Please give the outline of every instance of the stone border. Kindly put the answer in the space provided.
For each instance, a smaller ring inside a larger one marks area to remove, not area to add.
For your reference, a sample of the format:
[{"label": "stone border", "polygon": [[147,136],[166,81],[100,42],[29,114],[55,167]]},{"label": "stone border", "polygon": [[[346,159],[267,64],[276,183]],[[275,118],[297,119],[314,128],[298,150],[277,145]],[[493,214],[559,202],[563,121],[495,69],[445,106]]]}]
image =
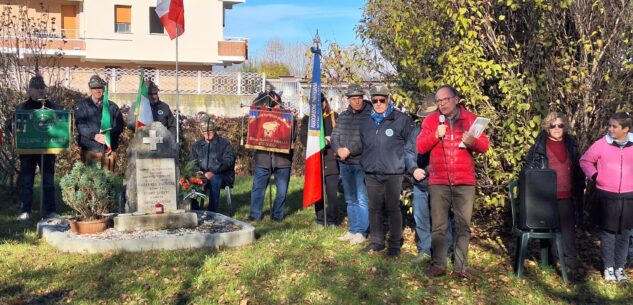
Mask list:
[{"label": "stone border", "polygon": [[237,224],[242,226],[242,230],[223,233],[201,233],[197,232],[163,237],[152,237],[143,239],[117,240],[96,240],[76,239],[68,236],[67,232],[69,228],[67,224],[49,223],[50,220],[43,220],[37,223],[38,236],[44,239],[47,243],[63,252],[88,253],[121,252],[138,252],[156,250],[169,250],[199,248],[209,248],[217,250],[222,248],[243,246],[252,243],[255,239],[255,228],[249,224],[215,212],[213,216],[225,220],[229,220]]}]

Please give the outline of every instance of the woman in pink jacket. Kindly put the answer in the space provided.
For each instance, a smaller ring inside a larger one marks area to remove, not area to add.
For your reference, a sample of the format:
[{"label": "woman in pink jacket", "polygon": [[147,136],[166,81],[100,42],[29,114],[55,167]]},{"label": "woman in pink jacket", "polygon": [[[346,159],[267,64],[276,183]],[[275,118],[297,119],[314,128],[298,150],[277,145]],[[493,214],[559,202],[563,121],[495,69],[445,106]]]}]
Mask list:
[{"label": "woman in pink jacket", "polygon": [[609,120],[608,134],[594,143],[580,159],[580,165],[586,176],[596,183],[598,197],[600,201],[600,222],[602,229],[600,237],[600,252],[604,267],[604,281],[624,281],[629,280],[624,270],[628,248],[630,230],[633,226],[633,133],[630,133],[633,123],[628,113],[615,113]]}]

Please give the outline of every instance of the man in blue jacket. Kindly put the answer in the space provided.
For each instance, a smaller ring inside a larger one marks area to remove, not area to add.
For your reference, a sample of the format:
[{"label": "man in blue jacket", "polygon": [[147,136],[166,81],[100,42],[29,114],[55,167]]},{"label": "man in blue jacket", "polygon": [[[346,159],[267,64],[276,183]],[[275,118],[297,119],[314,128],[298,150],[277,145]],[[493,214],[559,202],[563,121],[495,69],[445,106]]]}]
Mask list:
[{"label": "man in blue jacket", "polygon": [[119,137],[123,130],[124,126],[123,118],[118,106],[110,99],[108,103],[112,127],[110,131],[111,143],[111,152],[107,154],[105,136],[101,131],[101,123],[104,93],[106,82],[97,75],[93,75],[89,81],[90,93],[90,97],[77,102],[75,113],[76,126],[78,133],[78,140],[81,151],[81,161],[87,164],[101,164],[103,169],[113,171],[115,166],[116,156],[115,150],[119,147]]}]

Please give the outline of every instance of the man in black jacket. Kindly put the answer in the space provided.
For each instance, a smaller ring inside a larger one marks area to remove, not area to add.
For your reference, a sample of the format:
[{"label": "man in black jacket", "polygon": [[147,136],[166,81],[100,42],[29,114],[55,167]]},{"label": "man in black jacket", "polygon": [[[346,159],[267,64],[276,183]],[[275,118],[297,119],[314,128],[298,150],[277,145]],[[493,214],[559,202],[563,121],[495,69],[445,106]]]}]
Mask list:
[{"label": "man in black jacket", "polygon": [[[176,137],[176,120],[168,104],[160,100],[158,92],[160,91],[157,85],[154,82],[150,81],[147,84],[149,98],[151,111],[152,111],[153,121],[160,122],[164,126],[171,132],[174,137]],[[136,122],[135,121],[135,117],[132,115],[128,115],[128,119],[127,124],[128,128],[134,130]],[[134,103],[130,109],[130,113],[134,113],[135,109]]]},{"label": "man in black jacket", "polygon": [[[283,221],[285,214],[286,197],[288,188],[294,151],[291,148],[290,153],[273,152],[261,150],[256,150],[254,157],[254,166],[253,185],[251,191],[251,202],[249,220],[254,221],[263,219],[263,211],[264,197],[271,175],[275,177],[276,194],[271,213],[271,220],[279,222]],[[281,110],[283,104],[280,96],[275,91],[270,91],[264,95],[260,95],[254,100],[253,105],[272,108],[272,110]],[[291,136],[291,143],[295,141],[295,122],[293,121]]]},{"label": "man in black jacket", "polygon": [[[20,162],[20,176],[19,180],[21,209],[22,213],[18,216],[18,220],[22,221],[30,219],[31,214],[33,187],[36,166],[38,165],[43,174],[43,202],[46,218],[51,218],[60,217],[55,212],[55,189],[54,185],[55,163],[56,158],[54,154],[44,154],[42,159],[42,154],[20,154],[19,158]],[[43,108],[58,109],[62,109],[58,104],[47,99],[46,94],[46,86],[43,77],[38,75],[31,78],[28,91],[29,96],[28,100],[16,106],[15,110],[34,110]],[[43,158],[44,164],[40,164]]]},{"label": "man in black jacket", "polygon": [[343,185],[345,200],[347,204],[347,212],[349,223],[349,228],[345,235],[337,238],[342,241],[348,241],[352,244],[359,244],[365,241],[368,231],[369,226],[368,211],[368,199],[367,190],[365,184],[365,173],[360,164],[360,160],[363,149],[360,137],[360,125],[364,120],[368,120],[372,109],[371,103],[363,100],[364,92],[358,84],[350,84],[347,89],[346,95],[349,105],[348,109],[339,115],[336,126],[332,132],[331,145],[339,160],[340,170],[340,177]]},{"label": "man in black jacket", "polygon": [[[339,223],[338,206],[338,195],[339,169],[335,153],[331,147],[331,135],[337,119],[338,113],[330,110],[327,99],[322,93],[321,98],[323,113],[323,128],[325,136],[326,145],[323,153],[324,171],[327,200],[326,218],[328,226],[335,226]],[[305,148],[307,146],[308,127],[309,121],[309,116],[307,113],[302,120],[300,135],[300,139]],[[314,205],[316,214],[317,226],[322,226],[326,225],[324,221],[324,202],[321,200]]]},{"label": "man in black jacket", "polygon": [[116,156],[115,150],[119,147],[119,137],[123,130],[124,126],[123,118],[118,106],[112,101],[108,99],[108,104],[112,127],[110,131],[111,145],[111,152],[107,151],[105,135],[101,129],[101,123],[103,106],[104,90],[106,82],[97,75],[93,75],[89,82],[91,96],[77,102],[75,113],[76,126],[78,133],[78,140],[81,151],[81,161],[87,164],[93,164],[97,163],[101,164],[103,169],[113,171],[115,166]]},{"label": "man in black jacket", "polygon": [[201,131],[204,138],[194,143],[192,149],[191,158],[195,163],[196,167],[199,171],[198,174],[202,175],[207,181],[205,186],[209,191],[210,198],[209,203],[208,210],[214,212],[218,212],[220,191],[224,186],[233,186],[235,175],[234,169],[236,156],[230,142],[217,134],[218,126],[212,117],[207,114],[202,114],[199,118]]}]

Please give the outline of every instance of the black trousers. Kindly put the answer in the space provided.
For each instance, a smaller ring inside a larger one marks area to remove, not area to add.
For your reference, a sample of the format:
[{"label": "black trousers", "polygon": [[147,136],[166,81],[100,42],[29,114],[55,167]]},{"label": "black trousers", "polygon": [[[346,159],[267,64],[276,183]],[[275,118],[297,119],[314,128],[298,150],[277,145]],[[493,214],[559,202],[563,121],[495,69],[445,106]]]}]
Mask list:
[{"label": "black trousers", "polygon": [[[559,221],[562,239],[563,239],[563,246],[565,257],[565,262],[568,268],[575,269],[578,263],[577,256],[576,238],[575,231],[575,209],[576,209],[574,201],[570,198],[566,199],[559,199],[558,203]],[[550,254],[556,259],[560,259],[559,258],[554,242],[544,241],[549,243]]]},{"label": "black trousers", "polygon": [[325,183],[327,200],[327,204],[326,215],[324,215],[324,204],[322,200],[314,204],[317,222],[317,223],[324,224],[324,216],[327,216],[327,225],[337,225],[339,222],[339,215],[338,211],[339,207],[338,196],[338,189],[339,175],[338,174],[334,175],[330,175],[325,177]]},{"label": "black trousers", "polygon": [[370,241],[375,244],[385,245],[385,233],[384,219],[386,216],[388,223],[388,227],[390,234],[388,242],[388,248],[401,248],[402,232],[402,216],[400,208],[400,197],[403,175],[378,175],[366,174],[365,181],[368,195],[369,217]]}]

